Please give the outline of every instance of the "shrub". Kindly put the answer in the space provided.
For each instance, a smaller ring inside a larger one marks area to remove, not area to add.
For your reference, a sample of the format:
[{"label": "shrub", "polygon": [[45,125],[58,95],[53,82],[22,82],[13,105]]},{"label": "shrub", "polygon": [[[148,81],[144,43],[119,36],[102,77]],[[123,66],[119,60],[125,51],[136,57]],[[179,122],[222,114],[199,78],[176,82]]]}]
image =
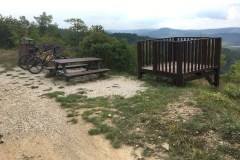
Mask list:
[{"label": "shrub", "polygon": [[240,61],[237,61],[235,62],[231,65],[230,70],[226,75],[225,74],[223,78],[226,80],[226,81],[236,83],[240,83]]},{"label": "shrub", "polygon": [[240,87],[234,84],[230,83],[231,84],[227,84],[224,89],[224,92],[228,95],[234,98],[239,98],[240,96]]},{"label": "shrub", "polygon": [[128,48],[127,41],[125,40],[117,40],[116,38],[112,37],[111,37],[105,33],[101,32],[92,32],[87,36],[86,36],[80,44],[79,47],[80,54],[77,56],[90,56],[99,57],[104,59],[104,65],[109,68],[114,70],[121,71],[129,71],[131,64],[131,56],[130,52]]}]

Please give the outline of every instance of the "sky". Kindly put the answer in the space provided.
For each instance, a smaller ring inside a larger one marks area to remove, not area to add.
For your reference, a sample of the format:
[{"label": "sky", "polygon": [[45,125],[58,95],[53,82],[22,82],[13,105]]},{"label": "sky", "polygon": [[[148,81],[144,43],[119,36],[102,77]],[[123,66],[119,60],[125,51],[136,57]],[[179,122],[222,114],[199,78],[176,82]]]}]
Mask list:
[{"label": "sky", "polygon": [[63,21],[72,18],[80,18],[85,22],[87,26],[96,25],[102,25],[105,30],[119,30],[142,29],[156,29],[166,27],[178,29],[206,29],[213,28],[236,27],[240,27],[240,0],[116,0],[57,0],[59,1],[51,0],[43,0],[39,1],[33,0],[0,0],[0,14],[3,16],[9,16],[11,15],[16,18],[20,16],[25,16],[30,21],[34,21],[34,16],[38,16],[45,12],[49,15],[53,15],[53,22],[58,24],[59,28],[68,28],[69,24]]}]

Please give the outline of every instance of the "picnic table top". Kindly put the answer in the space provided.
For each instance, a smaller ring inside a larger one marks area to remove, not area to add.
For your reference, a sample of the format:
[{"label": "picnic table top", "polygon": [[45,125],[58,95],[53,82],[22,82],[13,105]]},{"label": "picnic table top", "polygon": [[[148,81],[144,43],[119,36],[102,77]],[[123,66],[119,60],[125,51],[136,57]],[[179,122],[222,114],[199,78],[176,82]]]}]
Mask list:
[{"label": "picnic table top", "polygon": [[64,64],[78,62],[86,62],[95,61],[99,61],[104,60],[102,58],[90,57],[86,57],[82,58],[75,58],[61,59],[55,59],[51,61],[61,64]]}]

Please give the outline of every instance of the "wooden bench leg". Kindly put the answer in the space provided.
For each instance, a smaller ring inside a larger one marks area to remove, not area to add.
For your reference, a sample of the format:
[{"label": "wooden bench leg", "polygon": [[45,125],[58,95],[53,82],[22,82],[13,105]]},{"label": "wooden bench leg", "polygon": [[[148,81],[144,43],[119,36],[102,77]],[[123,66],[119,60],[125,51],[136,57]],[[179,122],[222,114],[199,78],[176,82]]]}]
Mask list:
[{"label": "wooden bench leg", "polygon": [[69,83],[70,79],[69,77],[65,77],[67,83],[68,81]]},{"label": "wooden bench leg", "polygon": [[142,79],[143,75],[143,73],[142,72],[138,72],[138,79]]},{"label": "wooden bench leg", "polygon": [[220,70],[218,69],[215,70],[214,79],[214,86],[217,87],[219,86],[220,76]]}]

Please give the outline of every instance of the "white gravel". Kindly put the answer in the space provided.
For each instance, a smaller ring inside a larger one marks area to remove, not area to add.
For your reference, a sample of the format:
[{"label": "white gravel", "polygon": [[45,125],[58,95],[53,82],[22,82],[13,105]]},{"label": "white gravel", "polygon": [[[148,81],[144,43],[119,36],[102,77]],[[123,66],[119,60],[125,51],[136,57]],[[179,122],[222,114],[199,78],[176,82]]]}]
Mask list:
[{"label": "white gravel", "polygon": [[67,124],[66,111],[60,108],[60,105],[55,100],[40,96],[44,93],[56,91],[62,91],[68,94],[73,94],[81,90],[85,91],[88,97],[119,95],[126,97],[132,96],[145,89],[143,82],[122,77],[114,77],[109,79],[86,83],[81,83],[69,86],[65,81],[54,82],[52,78],[45,79],[44,74],[34,75],[15,67],[14,71],[6,73],[0,74],[0,133],[3,137],[3,143],[0,144],[0,159],[6,160],[25,159],[51,159],[56,160],[63,159],[76,160],[80,159],[93,160],[97,159],[102,160],[109,160],[116,159],[121,160],[136,159],[130,154],[133,152],[132,148],[123,146],[121,149],[113,149],[108,140],[100,136],[88,136],[88,130],[92,127],[91,124],[85,123],[79,116],[78,123],[75,125]]},{"label": "white gravel", "polygon": [[[95,81],[87,81],[79,83],[70,83],[63,81],[54,81],[53,78],[45,78],[45,73],[41,73],[36,75],[30,73],[17,67],[14,70],[3,74],[5,74],[3,81],[7,81],[11,80],[11,83],[29,88],[35,86],[39,88],[33,89],[37,91],[36,94],[40,95],[45,93],[57,91],[63,91],[67,95],[76,93],[82,90],[86,92],[86,97],[92,98],[102,96],[108,96],[119,95],[127,98],[135,95],[139,92],[147,90],[143,81],[141,81],[134,79],[119,76],[110,78],[109,79],[99,80],[97,76],[93,77]],[[79,77],[72,79],[75,82],[81,79],[83,77]]]}]

